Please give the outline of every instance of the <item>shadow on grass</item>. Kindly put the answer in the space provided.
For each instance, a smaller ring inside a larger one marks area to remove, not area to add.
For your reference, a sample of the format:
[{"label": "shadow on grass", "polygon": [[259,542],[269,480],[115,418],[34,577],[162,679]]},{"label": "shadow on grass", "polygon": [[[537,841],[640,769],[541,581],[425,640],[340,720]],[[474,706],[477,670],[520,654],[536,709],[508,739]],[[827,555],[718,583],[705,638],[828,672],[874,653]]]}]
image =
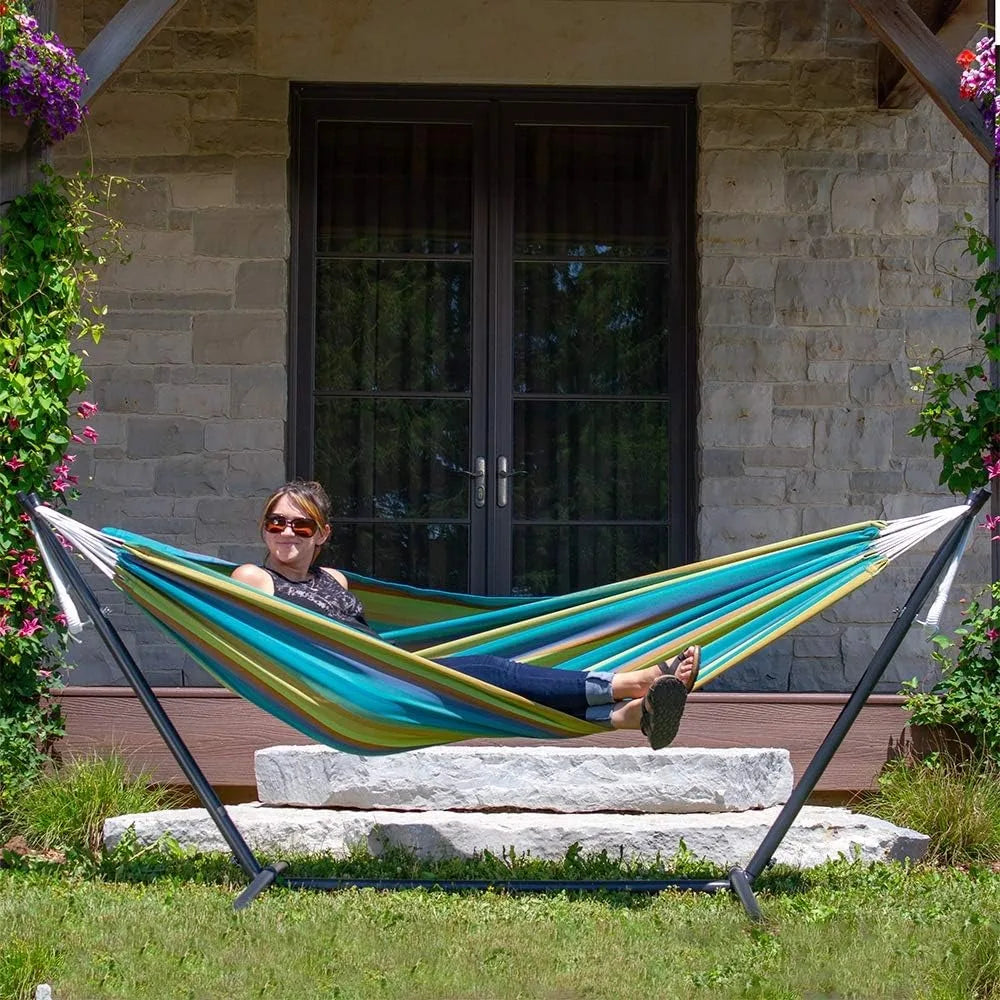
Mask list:
[{"label": "shadow on grass", "polygon": [[[603,852],[586,855],[574,844],[561,860],[546,860],[510,851],[502,855],[485,852],[472,858],[427,860],[402,847],[388,846],[377,856],[360,846],[345,856],[323,855],[257,856],[263,867],[279,860],[287,863],[285,874],[293,877],[373,881],[410,880],[450,882],[479,881],[490,883],[503,892],[503,884],[540,881],[566,883],[548,891],[561,891],[573,895],[596,895],[619,907],[640,908],[650,905],[656,894],[644,890],[626,891],[579,884],[601,882],[687,880],[727,880],[728,869],[695,856],[683,846],[674,855],[645,862]],[[72,853],[59,865],[34,857],[0,854],[0,866],[60,876],[61,871],[108,882],[133,884],[188,883],[220,886],[234,893],[241,891],[249,881],[232,856],[223,853],[199,854],[187,851],[166,837],[153,847],[140,846],[128,834],[115,849],[94,858]],[[773,895],[792,896],[809,891],[814,883],[808,872],[782,865],[767,869],[754,883],[755,892]],[[475,893],[483,889],[463,889],[458,892]]]}]

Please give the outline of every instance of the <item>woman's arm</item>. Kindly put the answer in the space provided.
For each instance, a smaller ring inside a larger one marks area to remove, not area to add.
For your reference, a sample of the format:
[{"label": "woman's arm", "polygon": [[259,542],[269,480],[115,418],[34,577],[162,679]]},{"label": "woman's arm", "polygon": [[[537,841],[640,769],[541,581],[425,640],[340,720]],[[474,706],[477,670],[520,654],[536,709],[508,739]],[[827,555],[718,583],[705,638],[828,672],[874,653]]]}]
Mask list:
[{"label": "woman's arm", "polygon": [[270,595],[274,595],[274,583],[272,577],[260,567],[252,564],[243,564],[235,569],[231,575],[233,579],[244,583]]}]

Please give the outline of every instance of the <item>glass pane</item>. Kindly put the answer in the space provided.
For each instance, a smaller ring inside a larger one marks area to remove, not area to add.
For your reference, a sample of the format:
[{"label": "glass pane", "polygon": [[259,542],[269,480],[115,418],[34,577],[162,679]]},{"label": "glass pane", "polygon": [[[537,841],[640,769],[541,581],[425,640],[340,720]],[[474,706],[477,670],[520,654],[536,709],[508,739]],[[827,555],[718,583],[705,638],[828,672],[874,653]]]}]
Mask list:
[{"label": "glass pane", "polygon": [[317,249],[319,253],[389,254],[394,253],[444,254],[471,254],[472,238],[472,127],[464,124],[320,122],[318,129]]},{"label": "glass pane", "polygon": [[669,403],[664,402],[568,401],[516,401],[514,406],[515,444],[513,490],[513,518],[531,520],[635,520],[667,521],[669,501]]},{"label": "glass pane", "polygon": [[360,399],[319,399],[315,409],[315,476],[329,490],[335,518],[374,518],[382,520],[469,518],[470,479],[464,474],[470,452],[468,400],[364,398]]},{"label": "glass pane", "polygon": [[518,126],[515,135],[515,256],[553,256],[664,257],[668,256],[669,208],[668,159],[670,130],[660,127],[562,126]]},{"label": "glass pane", "polygon": [[395,524],[383,526],[336,524],[330,539],[331,563],[337,567],[401,583],[464,592],[468,591],[468,526],[463,524],[447,523],[443,524]]},{"label": "glass pane", "polygon": [[564,263],[530,262],[515,265],[513,338],[515,392],[626,394],[666,393],[668,370],[668,266],[659,264],[572,261]]},{"label": "glass pane", "polygon": [[512,593],[519,595],[560,594],[656,571],[668,566],[668,530],[666,526],[565,525],[559,526],[515,525],[513,535],[513,560]]},{"label": "glass pane", "polygon": [[462,261],[434,262],[413,261],[327,260],[317,263],[315,377],[318,391],[468,391],[470,382],[471,302],[471,263]]}]

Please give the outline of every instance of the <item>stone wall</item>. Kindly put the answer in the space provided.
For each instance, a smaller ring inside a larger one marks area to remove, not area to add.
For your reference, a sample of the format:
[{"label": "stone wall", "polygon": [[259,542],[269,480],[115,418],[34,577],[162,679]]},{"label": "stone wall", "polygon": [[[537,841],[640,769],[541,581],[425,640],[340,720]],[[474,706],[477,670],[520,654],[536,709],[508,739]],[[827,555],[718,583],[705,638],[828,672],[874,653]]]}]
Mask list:
[{"label": "stone wall", "polygon": [[[287,18],[275,0],[188,0],[94,102],[88,130],[57,151],[57,164],[70,169],[93,153],[99,168],[137,182],[118,202],[128,228],[131,260],[110,266],[101,285],[109,310],[105,338],[89,352],[100,444],[78,458],[85,482],[76,513],[89,523],[114,523],[181,545],[242,560],[255,552],[252,523],[261,498],[285,473],[288,211],[288,73],[300,80],[681,86],[699,87],[698,241],[700,288],[699,546],[705,557],[862,519],[905,515],[945,504],[928,446],[906,435],[917,410],[908,370],[932,348],[969,342],[968,281],[952,232],[966,211],[983,221],[986,167],[928,100],[911,113],[874,108],[875,43],[845,0],[750,0],[743,2],[576,0],[561,3],[424,1],[400,7],[389,0],[306,0]],[[863,670],[934,543],[719,682],[719,686],[764,690],[843,690]],[[104,593],[154,684],[203,684],[205,676],[114,594]],[[67,0],[60,4],[60,31],[68,43],[82,48],[120,4]],[[75,683],[119,683],[120,679],[92,639],[77,649]],[[890,671],[885,687],[927,669],[927,655],[914,634]],[[989,579],[987,544],[977,538],[960,578],[964,591]],[[704,54],[700,61],[662,57],[674,50]],[[508,57],[531,24],[533,41]],[[411,43],[418,23],[423,46]]]}]

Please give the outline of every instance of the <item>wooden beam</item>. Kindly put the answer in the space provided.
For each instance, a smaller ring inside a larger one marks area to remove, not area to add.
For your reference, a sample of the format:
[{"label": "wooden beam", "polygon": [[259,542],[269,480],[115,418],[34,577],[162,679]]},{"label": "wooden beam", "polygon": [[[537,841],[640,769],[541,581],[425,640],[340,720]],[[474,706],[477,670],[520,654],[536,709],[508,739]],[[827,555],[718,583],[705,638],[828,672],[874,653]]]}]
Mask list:
[{"label": "wooden beam", "polygon": [[89,103],[105,85],[110,78],[171,13],[179,4],[181,0],[129,0],[111,19],[77,58],[89,78],[83,89],[82,98],[83,103]]},{"label": "wooden beam", "polygon": [[[675,746],[720,748],[733,747],[787,747],[796,777],[801,774],[848,699],[847,694],[696,694],[690,697]],[[311,742],[291,728],[229,692],[218,688],[163,688],[156,691],[162,705],[213,786],[229,789],[228,801],[247,801],[255,797],[254,750],[275,745],[298,745]],[[67,755],[118,750],[137,769],[149,769],[160,782],[184,786],[183,775],[129,687],[68,687],[58,695],[68,730],[59,750]],[[908,737],[907,720],[899,695],[872,695],[817,785],[817,793],[842,799],[871,788],[886,761],[899,754]],[[559,742],[562,746],[641,746],[645,741],[638,732],[613,732]],[[469,745],[524,745],[527,740],[472,740]]]},{"label": "wooden beam", "polygon": [[955,53],[950,53],[904,0],[849,0],[850,4],[864,19],[872,31],[908,70],[987,163],[992,163],[994,158],[994,139],[988,133],[978,109],[970,102],[961,99],[958,94],[961,71],[955,61]]},{"label": "wooden beam", "polygon": [[[979,36],[986,19],[985,5],[982,0],[962,0],[939,27],[930,25],[939,41],[953,57]],[[912,108],[926,94],[919,81],[906,68],[900,67],[902,72],[895,84],[879,100],[881,107],[897,109]]]}]

